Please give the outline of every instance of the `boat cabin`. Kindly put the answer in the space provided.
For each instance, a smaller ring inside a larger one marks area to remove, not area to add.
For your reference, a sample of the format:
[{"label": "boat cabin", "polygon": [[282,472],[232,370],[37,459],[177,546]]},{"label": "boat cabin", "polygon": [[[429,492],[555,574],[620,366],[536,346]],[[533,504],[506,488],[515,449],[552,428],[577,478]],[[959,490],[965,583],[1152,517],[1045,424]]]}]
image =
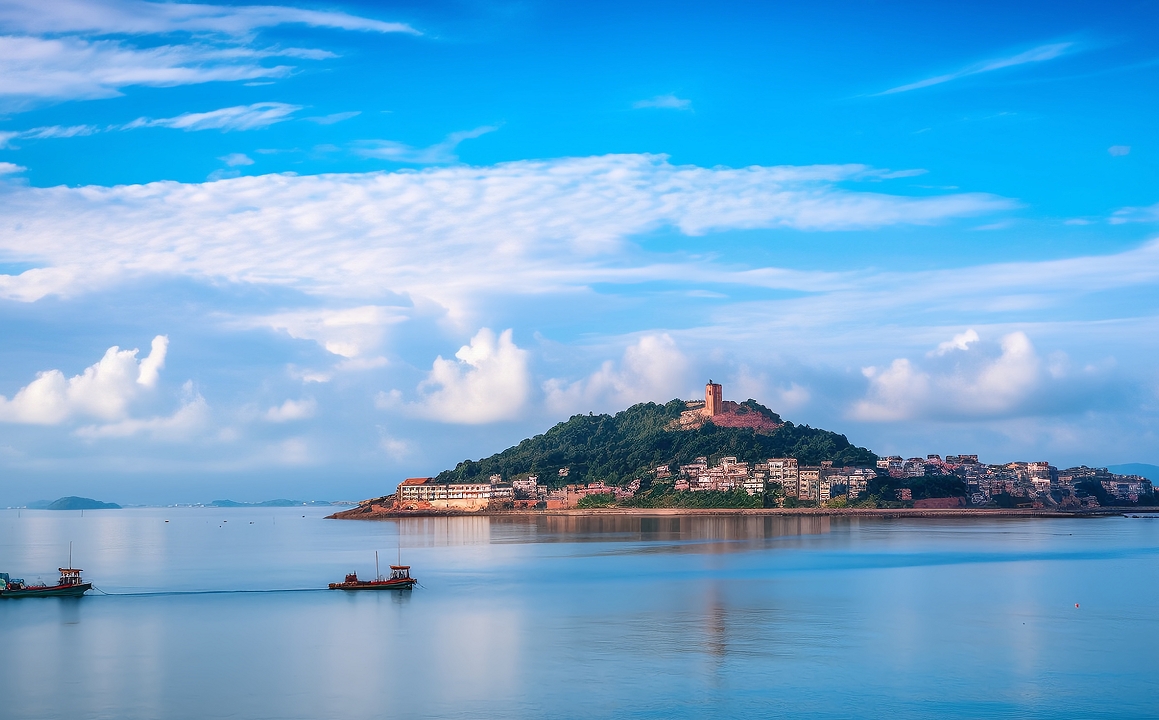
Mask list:
[{"label": "boat cabin", "polygon": [[58,568],[60,575],[58,586],[73,586],[82,584],[81,574],[83,570],[71,568]]},{"label": "boat cabin", "polygon": [[394,566],[390,566],[391,571],[390,578],[392,580],[399,580],[410,579],[409,572],[410,566],[405,566],[398,565]]}]

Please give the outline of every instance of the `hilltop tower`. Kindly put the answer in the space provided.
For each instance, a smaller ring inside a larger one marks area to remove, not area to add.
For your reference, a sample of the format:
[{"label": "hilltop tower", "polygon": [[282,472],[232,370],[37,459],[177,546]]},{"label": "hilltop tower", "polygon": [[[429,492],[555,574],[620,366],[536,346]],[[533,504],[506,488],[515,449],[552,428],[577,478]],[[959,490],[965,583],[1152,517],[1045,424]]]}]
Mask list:
[{"label": "hilltop tower", "polygon": [[714,416],[722,412],[723,394],[722,389],[722,385],[714,383],[710,379],[705,388],[705,400],[704,415],[710,417]]}]

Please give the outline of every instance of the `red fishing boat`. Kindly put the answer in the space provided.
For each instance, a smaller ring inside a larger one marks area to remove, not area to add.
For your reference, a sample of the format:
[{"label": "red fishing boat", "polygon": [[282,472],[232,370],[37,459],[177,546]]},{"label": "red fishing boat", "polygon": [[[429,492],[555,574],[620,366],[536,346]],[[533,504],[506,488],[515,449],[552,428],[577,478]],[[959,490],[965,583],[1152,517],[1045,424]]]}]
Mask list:
[{"label": "red fishing boat", "polygon": [[69,568],[58,568],[60,575],[57,585],[52,586],[42,585],[30,585],[21,579],[11,578],[8,573],[0,573],[0,598],[45,597],[77,597],[81,596],[92,587],[91,583],[85,582],[81,576],[81,569]]},{"label": "red fishing boat", "polygon": [[329,589],[348,590],[409,590],[418,582],[409,575],[410,566],[400,565],[390,566],[390,576],[384,578],[378,571],[378,554],[376,551],[376,578],[372,580],[361,580],[357,577],[357,573],[348,573],[343,582],[329,584]]}]

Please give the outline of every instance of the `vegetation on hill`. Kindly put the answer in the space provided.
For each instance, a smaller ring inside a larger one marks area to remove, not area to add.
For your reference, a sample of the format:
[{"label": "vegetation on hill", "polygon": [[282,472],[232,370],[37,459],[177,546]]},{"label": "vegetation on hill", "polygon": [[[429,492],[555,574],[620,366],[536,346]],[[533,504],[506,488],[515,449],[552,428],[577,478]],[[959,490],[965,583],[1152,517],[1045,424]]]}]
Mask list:
[{"label": "vegetation on hill", "polygon": [[[541,484],[557,485],[601,481],[622,486],[635,478],[647,479],[647,473],[659,465],[675,466],[692,462],[701,455],[714,462],[725,456],[736,456],[740,461],[761,462],[773,457],[792,457],[804,464],[816,464],[829,459],[839,466],[870,466],[878,457],[867,449],[851,445],[844,435],[788,422],[774,432],[708,424],[692,430],[669,430],[669,425],[688,407],[682,399],[663,404],[641,403],[613,415],[577,415],[507,450],[477,461],[466,460],[437,476],[437,482],[477,482],[499,473],[506,479],[537,473]],[[781,422],[778,415],[750,399],[741,405]],[[568,476],[559,477],[558,470],[568,468]]]}]

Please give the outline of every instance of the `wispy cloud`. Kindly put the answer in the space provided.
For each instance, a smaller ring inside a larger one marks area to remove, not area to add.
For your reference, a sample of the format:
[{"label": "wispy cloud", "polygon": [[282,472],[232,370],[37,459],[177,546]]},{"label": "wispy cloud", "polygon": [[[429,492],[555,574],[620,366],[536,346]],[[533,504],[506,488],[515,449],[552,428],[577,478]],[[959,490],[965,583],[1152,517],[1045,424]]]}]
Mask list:
[{"label": "wispy cloud", "polygon": [[202,33],[206,32],[243,35],[258,29],[286,24],[297,24],[354,31],[419,34],[417,30],[404,23],[390,22],[331,11],[318,11],[278,5],[229,6],[179,2],[147,2],[140,0],[53,0],[49,2],[34,0],[6,0],[0,7],[0,26],[10,31],[29,33],[150,34],[180,32]]},{"label": "wispy cloud", "polygon": [[265,66],[258,62],[272,53],[234,46],[223,47],[201,44],[178,45],[138,48],[113,40],[92,41],[69,37],[52,39],[18,36],[0,36],[0,96],[46,99],[85,99],[113,97],[121,94],[121,88],[133,86],[169,87],[210,82],[284,77],[293,69],[285,65]]},{"label": "wispy cloud", "polygon": [[649,108],[658,109],[691,110],[692,103],[690,99],[680,98],[673,94],[664,94],[650,98],[637,101],[633,103],[633,108],[638,109],[645,109]]},{"label": "wispy cloud", "polygon": [[1118,157],[1125,156],[1129,154],[1131,150],[1131,146],[1121,145],[1115,145],[1108,148],[1108,153],[1113,156]]},{"label": "wispy cloud", "polygon": [[244,166],[253,165],[255,161],[243,153],[232,153],[218,158],[220,160],[230,167]]},{"label": "wispy cloud", "polygon": [[442,142],[423,148],[417,148],[397,141],[381,140],[362,141],[353,151],[362,157],[382,159],[401,163],[427,165],[446,164],[457,162],[458,158],[455,152],[459,144],[466,140],[475,138],[497,130],[497,126],[483,126],[470,130],[450,133]]},{"label": "wispy cloud", "polygon": [[1159,222],[1159,202],[1153,205],[1144,207],[1127,207],[1119,209],[1112,214],[1110,221],[1113,224],[1120,224],[1136,222]]},{"label": "wispy cloud", "polygon": [[[286,286],[323,296],[381,298],[384,289],[447,309],[452,318],[468,315],[478,298],[491,293],[559,293],[596,283],[702,276],[694,269],[623,265],[620,254],[630,237],[666,226],[690,236],[731,229],[788,228],[812,232],[935,223],[1010,209],[1014,203],[992,195],[964,193],[914,197],[847,188],[848,183],[873,176],[863,165],[786,167],[714,168],[674,165],[659,156],[623,155],[507,163],[483,168],[456,166],[413,172],[304,176],[262,175],[211,184],[156,183],[130,188],[30,188],[0,194],[0,215],[21,231],[0,233],[0,250],[15,260],[34,258],[40,266],[17,276],[0,276],[0,295],[28,301],[54,293],[74,294],[119,278],[155,272]],[[790,275],[752,271],[726,280],[751,284],[789,282]],[[802,279],[800,289],[816,289],[815,281]]]},{"label": "wispy cloud", "polygon": [[277,102],[265,102],[248,105],[229,107],[203,113],[184,113],[176,117],[156,119],[141,117],[121,127],[125,130],[146,127],[161,127],[192,131],[216,129],[226,132],[259,129],[290,119],[291,115],[301,109],[301,106]]},{"label": "wispy cloud", "polygon": [[303,118],[304,120],[316,123],[322,125],[330,125],[344,121],[360,115],[362,111],[349,111],[345,112],[334,113],[323,116],[316,116]]},{"label": "wispy cloud", "polygon": [[27,168],[10,162],[0,162],[0,176],[19,173],[27,170]]},{"label": "wispy cloud", "polygon": [[966,77],[1030,63],[1042,62],[1058,58],[1073,50],[1075,43],[1070,42],[1043,45],[1011,56],[974,63],[954,72],[932,77],[912,83],[892,88],[876,94],[877,96],[901,93],[933,86]]}]

